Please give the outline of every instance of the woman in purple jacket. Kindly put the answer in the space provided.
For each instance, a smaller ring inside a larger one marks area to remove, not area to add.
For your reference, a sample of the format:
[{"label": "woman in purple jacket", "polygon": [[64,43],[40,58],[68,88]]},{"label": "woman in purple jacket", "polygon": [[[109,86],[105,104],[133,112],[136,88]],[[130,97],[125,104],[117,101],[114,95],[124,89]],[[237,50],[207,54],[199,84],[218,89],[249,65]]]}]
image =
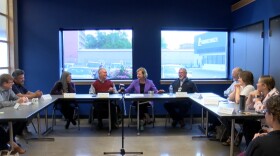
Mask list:
[{"label": "woman in purple jacket", "polygon": [[[163,90],[158,90],[155,86],[152,80],[147,79],[148,75],[148,74],[145,68],[141,67],[137,69],[137,79],[133,81],[132,82],[129,86],[129,87],[125,89],[125,92],[128,93],[137,93],[146,94],[149,92],[147,91],[152,91],[155,93],[162,93],[165,91]],[[140,120],[144,120],[142,121],[149,124],[153,123],[152,122],[148,113],[148,106],[152,104],[150,101],[139,101],[144,104],[139,105],[139,112]],[[136,102],[133,102],[133,105],[136,105]],[[144,102],[146,103],[143,103]]]}]

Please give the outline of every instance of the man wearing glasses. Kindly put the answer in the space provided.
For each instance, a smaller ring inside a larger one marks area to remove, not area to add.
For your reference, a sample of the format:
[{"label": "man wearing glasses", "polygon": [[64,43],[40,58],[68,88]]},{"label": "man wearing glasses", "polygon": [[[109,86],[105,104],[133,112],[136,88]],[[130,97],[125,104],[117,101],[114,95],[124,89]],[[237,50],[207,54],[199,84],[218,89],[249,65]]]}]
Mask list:
[{"label": "man wearing glasses", "polygon": [[[164,106],[166,110],[169,114],[172,119],[173,119],[172,126],[173,127],[177,127],[175,126],[179,123],[181,128],[183,128],[185,126],[184,117],[191,105],[191,103],[190,99],[186,99],[188,100],[180,100],[170,101],[164,104]],[[172,83],[173,91],[176,92],[184,92],[193,93],[198,91],[196,85],[192,81],[188,79],[187,74],[187,70],[184,68],[180,68],[178,74],[179,78]]]},{"label": "man wearing glasses", "polygon": [[13,92],[19,97],[26,97],[30,99],[35,98],[40,98],[42,95],[43,94],[42,91],[38,90],[35,92],[34,93],[28,90],[24,87],[25,76],[23,75],[25,74],[23,70],[19,69],[16,69],[12,74],[12,75],[14,79],[14,85],[12,87]]},{"label": "man wearing glasses", "polygon": [[[24,97],[20,97],[16,96],[14,92],[12,90],[12,85],[14,84],[12,76],[8,74],[4,74],[0,75],[0,109],[4,107],[10,107],[14,106],[17,103],[21,104],[27,102],[28,102],[28,98]],[[24,122],[14,122],[13,124],[14,142],[15,140],[15,136],[21,134],[24,128],[26,123]],[[22,149],[15,145],[17,148],[19,153],[23,154],[26,151]],[[0,140],[0,144],[1,142],[6,140],[1,140],[8,137],[3,136],[3,133],[0,138]],[[0,125],[0,127],[4,127],[7,126],[7,123],[3,122]],[[3,132],[2,130],[1,132]]]}]

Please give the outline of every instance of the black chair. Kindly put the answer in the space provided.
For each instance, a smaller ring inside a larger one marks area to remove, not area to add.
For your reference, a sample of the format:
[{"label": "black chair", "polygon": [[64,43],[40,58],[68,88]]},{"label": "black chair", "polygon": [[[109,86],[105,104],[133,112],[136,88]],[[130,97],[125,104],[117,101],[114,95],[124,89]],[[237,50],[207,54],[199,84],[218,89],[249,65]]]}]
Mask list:
[{"label": "black chair", "polygon": [[[128,117],[130,121],[130,123],[128,123],[128,126],[129,128],[130,124],[132,124],[133,120],[132,114],[133,116],[132,112],[136,112],[135,115],[136,119],[137,118],[137,114],[136,109],[137,111],[136,107],[137,105],[130,104],[129,112],[129,116]],[[152,115],[152,119],[153,129],[154,127],[155,120],[155,116],[154,105],[153,104],[150,104],[148,107],[149,112],[151,112],[148,114]]]},{"label": "black chair", "polygon": [[[60,110],[62,108],[58,108],[60,107],[59,105],[61,104],[56,103],[53,105],[52,118],[52,129],[53,131],[55,124],[56,126],[56,110]],[[80,130],[80,119],[79,112],[79,108],[78,104],[75,103],[74,106],[74,111],[73,118],[76,119],[77,119],[78,123],[78,130]]]},{"label": "black chair", "polygon": [[[187,112],[186,117],[189,117],[190,121],[190,129],[192,129],[193,119],[192,102],[190,105],[186,105],[188,108],[189,113],[188,113]],[[170,122],[170,115],[167,113],[165,121],[165,127],[167,127],[167,122],[171,123]],[[190,115],[188,116],[187,116],[187,114],[188,114]]]},{"label": "black chair", "polygon": [[[94,123],[94,119],[97,119],[98,118],[96,110],[94,106],[94,104],[93,104],[90,110],[89,118],[88,121],[91,125],[93,128]],[[115,124],[119,125],[121,122],[119,117],[118,117],[121,112],[120,113],[120,109],[117,104],[117,101],[113,101],[115,102],[111,103],[111,107],[114,107],[115,108],[116,116],[116,121],[117,123]],[[101,118],[104,119],[108,119],[108,109],[100,110],[102,111],[101,115],[102,114]]]}]

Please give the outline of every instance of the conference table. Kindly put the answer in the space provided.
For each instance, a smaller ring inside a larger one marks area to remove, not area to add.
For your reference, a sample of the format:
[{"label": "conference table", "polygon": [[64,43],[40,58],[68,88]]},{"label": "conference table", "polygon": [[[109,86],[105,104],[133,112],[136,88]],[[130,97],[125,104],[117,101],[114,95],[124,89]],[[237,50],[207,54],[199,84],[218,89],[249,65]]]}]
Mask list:
[{"label": "conference table", "polygon": [[182,94],[178,95],[174,94],[168,94],[165,93],[161,94],[125,94],[124,99],[126,101],[136,101],[137,107],[137,135],[140,135],[140,122],[139,111],[139,107],[142,103],[144,101],[163,101],[180,100],[187,100],[188,98],[187,94]]},{"label": "conference table", "polygon": [[[31,103],[31,102],[25,105],[21,105],[16,108],[12,107],[5,107],[0,109],[0,122],[4,123],[8,122],[9,129],[10,141],[12,144],[13,140],[13,122],[25,122],[37,116],[38,122],[38,126],[37,137],[35,138],[30,138],[27,140],[39,140],[54,141],[54,138],[45,138],[41,137],[41,130],[40,117],[40,113],[42,110],[46,110],[47,107],[57,99],[54,98],[52,99],[44,100],[40,99],[36,104]],[[47,120],[46,121],[46,127],[47,125]],[[47,113],[47,110],[46,113],[47,116]]]},{"label": "conference table", "polygon": [[[255,119],[255,120],[264,118],[264,114],[254,112],[256,111],[254,110],[246,110],[242,112],[239,111],[239,105],[235,103],[229,101],[215,94],[211,93],[200,93],[200,95],[194,94],[188,94],[189,98],[196,104],[197,104],[202,107],[202,123],[204,126],[203,116],[204,112],[203,110],[205,110],[206,116],[206,120],[205,135],[207,138],[208,134],[208,113],[210,113],[221,119],[226,119],[231,121],[231,135],[230,152],[230,156],[233,156],[234,141],[234,137],[235,121],[237,119]],[[215,99],[217,103],[213,102]],[[212,104],[210,104],[206,103],[208,102]]]},{"label": "conference table", "polygon": [[[217,95],[212,93],[208,93],[178,94],[169,94],[163,93],[165,94],[109,94],[108,96],[104,97],[92,94],[74,94],[70,96],[58,95],[52,95],[50,99],[45,100],[41,98],[37,104],[31,104],[27,106],[24,105],[19,107],[17,110],[12,107],[7,107],[0,109],[0,122],[8,122],[10,131],[10,140],[13,141],[13,132],[12,121],[27,121],[37,115],[38,121],[38,136],[42,135],[41,134],[41,129],[39,120],[41,111],[46,109],[46,114],[45,118],[46,130],[48,127],[47,114],[47,107],[49,106],[58,99],[65,99],[72,100],[81,101],[85,100],[94,102],[96,100],[108,100],[109,127],[108,134],[109,136],[111,133],[111,120],[110,104],[112,100],[133,101],[137,101],[137,135],[140,135],[139,118],[139,105],[141,105],[141,101],[156,101],[161,100],[165,101],[191,99],[194,104],[201,106],[202,110],[202,123],[204,126],[204,109],[206,112],[206,127],[205,136],[208,137],[208,112],[222,119],[226,119],[231,120],[231,135],[230,156],[233,156],[234,135],[235,119],[259,119],[264,118],[264,114],[259,114],[252,110],[247,110],[246,113],[242,113],[238,112],[239,109],[237,104],[230,102],[223,98]],[[216,104],[208,104],[206,99],[215,99],[219,102]],[[230,108],[234,111],[232,113],[228,113]]]},{"label": "conference table", "polygon": [[179,96],[175,94],[169,94],[163,93],[165,94],[111,94],[107,95],[107,97],[100,96],[93,94],[73,94],[73,96],[66,97],[62,95],[52,95],[53,98],[57,99],[61,99],[76,100],[77,102],[85,100],[94,103],[95,100],[108,100],[108,112],[109,116],[108,117],[109,121],[109,125],[108,134],[109,136],[111,133],[111,109],[110,110],[111,105],[111,101],[122,100],[122,102],[129,101],[137,101],[137,135],[140,135],[140,129],[139,109],[139,105],[141,105],[141,102],[139,101],[154,101],[165,100],[163,101],[172,100],[181,100],[188,99],[188,96]]},{"label": "conference table", "polygon": [[52,97],[56,99],[73,100],[77,101],[79,104],[79,102],[86,101],[92,103],[97,100],[101,100],[108,101],[108,119],[109,123],[108,127],[108,135],[112,134],[111,133],[112,128],[111,127],[111,108],[110,110],[111,105],[111,101],[114,101],[121,100],[122,97],[121,94],[109,94],[105,97],[106,96],[99,96],[95,94],[72,94],[71,96],[57,95],[52,95]]}]

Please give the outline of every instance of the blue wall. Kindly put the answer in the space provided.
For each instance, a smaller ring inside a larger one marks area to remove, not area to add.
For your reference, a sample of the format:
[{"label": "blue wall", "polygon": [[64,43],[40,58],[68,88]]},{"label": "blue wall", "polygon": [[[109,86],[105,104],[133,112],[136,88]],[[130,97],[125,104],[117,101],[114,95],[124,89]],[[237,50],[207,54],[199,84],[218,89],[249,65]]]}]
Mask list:
[{"label": "blue wall", "polygon": [[[187,0],[144,0],[140,1],[124,0],[20,0],[18,3],[18,21],[19,67],[25,70],[26,74],[26,85],[29,90],[41,89],[45,93],[49,93],[55,81],[59,80],[59,47],[58,32],[60,28],[70,29],[111,28],[133,28],[133,64],[134,72],[138,67],[143,66],[148,70],[149,78],[153,80],[158,87],[167,90],[167,86],[160,86],[160,68],[161,64],[160,43],[160,31],[164,28],[193,29],[211,29],[228,30],[231,25],[231,15],[229,2],[222,0]],[[198,85],[199,91],[211,91],[222,95],[222,91],[229,85]],[[77,86],[77,93],[88,93],[89,86]]]},{"label": "blue wall", "polygon": [[269,74],[269,24],[269,20],[274,17],[280,15],[280,1],[278,0],[256,0],[256,1],[232,13],[232,29],[236,29],[239,28],[253,24],[260,22],[264,23],[264,69],[263,73],[265,74]]}]

